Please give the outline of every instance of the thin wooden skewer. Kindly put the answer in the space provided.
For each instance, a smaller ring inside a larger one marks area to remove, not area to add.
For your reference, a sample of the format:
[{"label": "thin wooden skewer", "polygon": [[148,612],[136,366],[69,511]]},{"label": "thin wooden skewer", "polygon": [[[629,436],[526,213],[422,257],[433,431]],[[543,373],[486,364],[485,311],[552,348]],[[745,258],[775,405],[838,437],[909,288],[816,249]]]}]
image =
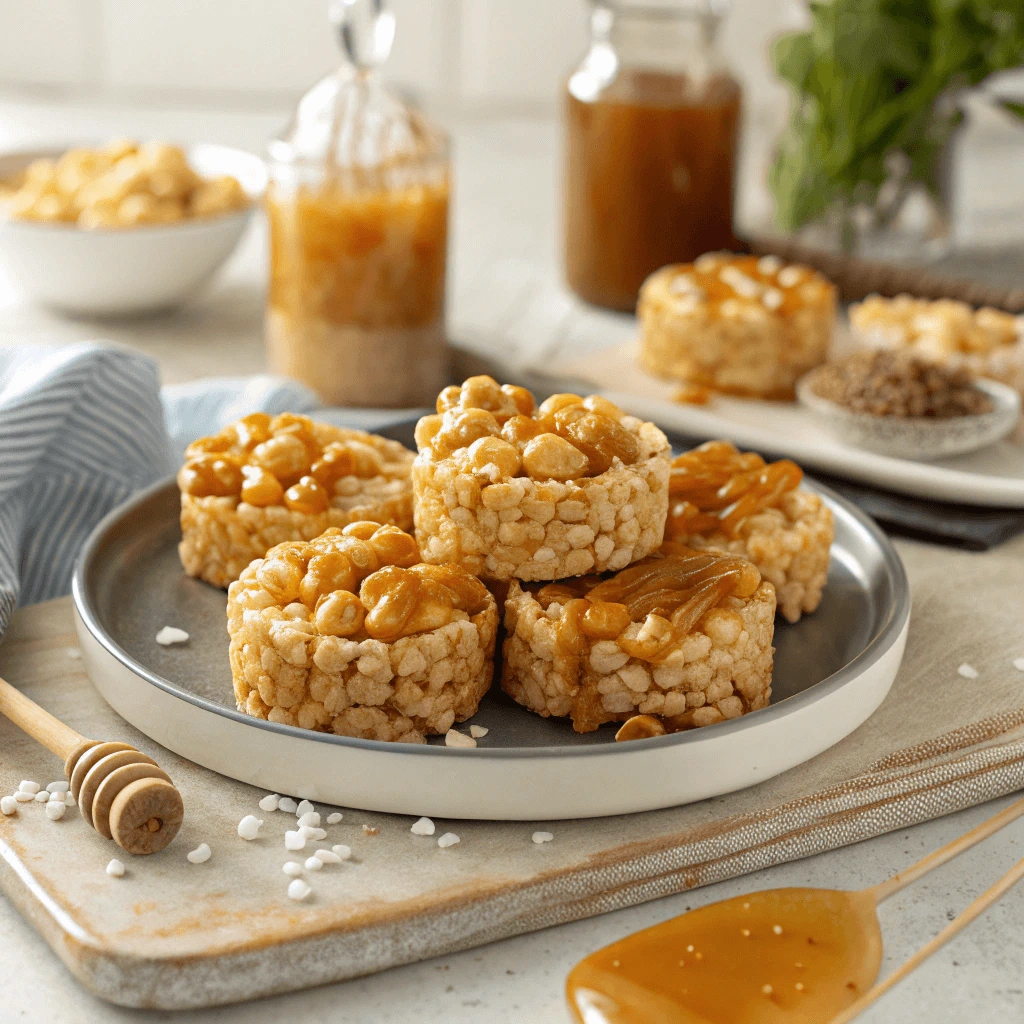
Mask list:
[{"label": "thin wooden skewer", "polygon": [[149,756],[122,742],[99,742],[85,738],[37,705],[0,677],[0,713],[65,762],[65,773],[82,816],[105,838],[112,839],[128,853],[147,854],[159,851],[168,845],[177,833],[183,819],[182,797],[167,775]]},{"label": "thin wooden skewer", "polygon": [[872,896],[879,903],[936,868],[946,863],[1024,815],[1024,798],[1021,798],[966,833],[885,881],[864,891]]},{"label": "thin wooden skewer", "polygon": [[854,1019],[865,1009],[902,980],[941,947],[983,913],[1024,877],[1024,858],[975,900],[936,936],[887,978],[872,988],[832,1020],[831,1024],[847,1024]]}]

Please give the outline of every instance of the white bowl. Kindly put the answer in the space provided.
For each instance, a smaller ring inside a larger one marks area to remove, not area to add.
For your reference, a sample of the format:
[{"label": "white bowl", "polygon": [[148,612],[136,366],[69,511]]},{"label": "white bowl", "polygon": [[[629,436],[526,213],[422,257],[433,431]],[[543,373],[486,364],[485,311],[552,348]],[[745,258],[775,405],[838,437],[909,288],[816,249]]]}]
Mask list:
[{"label": "white bowl", "polygon": [[1005,437],[1014,429],[1021,415],[1021,397],[1017,391],[1004,384],[985,379],[976,379],[975,386],[992,398],[993,410],[987,413],[947,418],[881,416],[853,411],[817,394],[812,387],[816,371],[812,370],[797,382],[797,398],[833,436],[847,444],[890,457],[925,461],[965,454],[978,450]]},{"label": "white bowl", "polygon": [[[177,224],[116,229],[80,229],[71,224],[0,219],[0,268],[21,296],[65,312],[97,316],[136,314],[176,306],[205,284],[236,247],[266,185],[266,169],[261,159],[244,151],[216,145],[199,145],[185,149],[190,165],[205,178],[228,173],[238,179],[253,202],[247,209],[208,219],[185,221]],[[14,176],[35,159],[58,156],[68,147],[0,154],[0,180]]]}]

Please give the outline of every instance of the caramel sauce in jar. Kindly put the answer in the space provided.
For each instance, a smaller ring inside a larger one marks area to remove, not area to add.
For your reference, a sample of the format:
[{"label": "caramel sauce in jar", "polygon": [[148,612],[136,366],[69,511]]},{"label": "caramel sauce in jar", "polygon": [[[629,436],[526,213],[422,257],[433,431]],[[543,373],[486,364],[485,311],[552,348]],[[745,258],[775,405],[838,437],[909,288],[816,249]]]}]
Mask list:
[{"label": "caramel sauce in jar", "polygon": [[729,74],[720,71],[698,82],[685,74],[626,67],[597,97],[580,96],[570,79],[566,108],[565,262],[568,285],[583,299],[601,306],[632,312],[642,282],[654,271],[669,263],[690,262],[705,252],[736,247],[732,215],[741,89]]},{"label": "caramel sauce in jar", "polygon": [[382,181],[354,181],[353,174],[287,192],[272,185],[267,196],[271,251],[266,332],[271,369],[309,384],[328,403],[342,405],[402,406],[431,404],[446,380],[449,356],[445,339],[444,314],[449,187],[446,171],[435,178],[390,188],[382,175],[362,174]]},{"label": "caramel sauce in jar", "polygon": [[571,1015],[580,1024],[825,1024],[871,987],[881,966],[882,941],[871,893],[791,888],[758,892],[706,906],[633,935],[600,950],[578,963],[568,977],[566,991]]}]

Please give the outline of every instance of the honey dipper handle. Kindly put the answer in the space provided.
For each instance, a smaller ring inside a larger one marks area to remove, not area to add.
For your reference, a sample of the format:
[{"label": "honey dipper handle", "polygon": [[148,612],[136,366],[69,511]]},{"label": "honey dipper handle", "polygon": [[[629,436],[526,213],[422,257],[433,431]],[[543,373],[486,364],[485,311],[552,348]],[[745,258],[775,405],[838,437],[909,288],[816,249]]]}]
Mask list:
[{"label": "honey dipper handle", "polygon": [[974,901],[937,935],[888,977],[874,986],[832,1020],[831,1024],[847,1024],[852,1021],[865,1009],[898,983],[947,942],[977,918],[1024,877],[1024,860],[1021,860],[1000,879]]},{"label": "honey dipper handle", "polygon": [[85,738],[50,714],[0,677],[0,712],[27,734],[65,761],[76,748],[87,742]]}]

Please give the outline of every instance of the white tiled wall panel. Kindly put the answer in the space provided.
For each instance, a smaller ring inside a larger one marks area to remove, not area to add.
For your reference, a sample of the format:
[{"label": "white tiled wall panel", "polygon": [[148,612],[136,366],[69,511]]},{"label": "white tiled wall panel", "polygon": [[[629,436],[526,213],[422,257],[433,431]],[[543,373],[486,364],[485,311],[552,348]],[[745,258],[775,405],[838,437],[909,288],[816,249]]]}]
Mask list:
[{"label": "white tiled wall panel", "polygon": [[[147,0],[0,0],[0,83],[98,89],[123,97],[138,93],[201,106],[201,96],[242,95],[291,99],[338,63],[338,52],[326,16],[327,0],[174,0],[158,3]],[[387,76],[430,101],[480,112],[525,106],[553,108],[566,73],[578,62],[586,46],[589,0],[390,0],[399,24]],[[805,0],[736,0],[722,35],[722,47],[747,88],[748,110],[782,109],[786,91],[773,80],[768,58],[769,39],[805,16]]]},{"label": "white tiled wall panel", "polygon": [[89,57],[92,34],[96,27],[91,18],[88,3],[79,3],[72,0],[0,0],[0,82],[15,84],[76,86],[82,83],[91,71]]},{"label": "white tiled wall panel", "polygon": [[469,103],[532,101],[544,103],[553,100],[565,75],[585,52],[589,4],[584,0],[463,0],[460,60],[460,93]]},{"label": "white tiled wall panel", "polygon": [[[138,0],[100,0],[104,45],[104,62],[109,83],[114,87],[252,93],[298,93],[338,64],[341,56],[328,22],[326,0],[175,0],[171,3],[151,3]],[[435,94],[443,89],[445,66],[442,33],[435,9],[443,8],[443,0],[392,0],[399,24],[390,69],[397,80],[425,94]]]}]

